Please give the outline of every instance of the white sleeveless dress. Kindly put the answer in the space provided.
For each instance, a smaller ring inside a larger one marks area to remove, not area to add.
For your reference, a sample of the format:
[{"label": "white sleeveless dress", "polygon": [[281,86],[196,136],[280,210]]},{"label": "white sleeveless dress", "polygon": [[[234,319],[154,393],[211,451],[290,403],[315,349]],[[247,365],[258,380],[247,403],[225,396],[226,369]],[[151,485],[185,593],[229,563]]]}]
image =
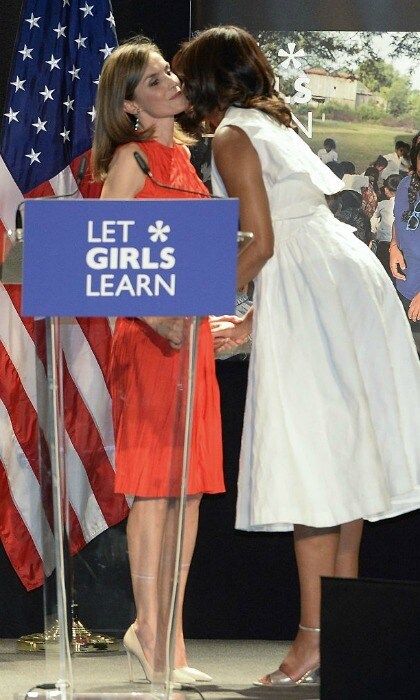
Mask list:
[{"label": "white sleeveless dress", "polygon": [[[337,192],[344,186],[293,130],[279,125],[258,110],[230,107],[218,129],[233,124],[246,132],[259,156],[270,205],[274,234],[274,254],[255,279],[253,338],[241,450],[236,528],[247,530],[277,531],[293,529],[293,523],[319,527],[332,526],[360,518],[377,520],[420,508],[420,367],[408,322],[392,283],[375,255],[353,233],[353,229],[333,218],[323,195]],[[213,193],[226,196],[224,185],[213,162]]]}]

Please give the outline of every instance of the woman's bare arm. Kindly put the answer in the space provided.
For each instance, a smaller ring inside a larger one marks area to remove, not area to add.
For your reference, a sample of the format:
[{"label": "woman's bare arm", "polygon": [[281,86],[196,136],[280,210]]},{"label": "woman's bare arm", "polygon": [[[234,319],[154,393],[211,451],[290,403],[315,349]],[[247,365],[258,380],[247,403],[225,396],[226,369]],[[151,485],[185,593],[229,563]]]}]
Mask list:
[{"label": "woman's bare arm", "polygon": [[254,232],[254,241],[239,255],[238,266],[238,289],[253,280],[273,253],[273,246],[274,240],[267,194],[264,185],[259,157],[247,135],[239,128],[232,126],[225,126],[215,136],[213,142],[213,150],[215,162],[229,197],[238,197],[240,201],[240,224],[242,230]]},{"label": "woman's bare arm", "polygon": [[128,143],[117,149],[112,159],[106,179],[104,183],[101,195],[101,199],[133,199],[138,192],[142,190],[147,176],[140,170],[134,157],[134,152],[139,150],[134,144]]}]

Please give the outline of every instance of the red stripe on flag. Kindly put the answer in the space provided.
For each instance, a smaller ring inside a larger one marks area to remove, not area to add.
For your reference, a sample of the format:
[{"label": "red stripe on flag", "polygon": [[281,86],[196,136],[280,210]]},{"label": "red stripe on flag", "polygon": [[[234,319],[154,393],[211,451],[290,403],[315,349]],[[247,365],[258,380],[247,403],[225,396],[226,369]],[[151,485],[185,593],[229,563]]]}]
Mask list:
[{"label": "red stripe on flag", "polygon": [[84,466],[89,481],[103,515],[108,525],[115,524],[127,516],[128,509],[125,497],[114,493],[114,473],[104,447],[96,425],[85,405],[68,369],[67,364],[64,359],[63,364],[63,374],[65,405],[64,409],[66,430],[76,451]]},{"label": "red stripe on flag", "polygon": [[69,506],[69,516],[70,532],[69,541],[70,553],[73,555],[79,552],[86,544],[86,543],[79,521],[76,514],[70,504]]},{"label": "red stripe on flag", "polygon": [[6,552],[14,569],[17,573],[22,583],[28,591],[36,588],[42,585],[44,581],[43,563],[35,546],[26,525],[20,515],[11,496],[6,472],[4,466],[0,460],[0,510],[2,514],[0,521],[0,537]]},{"label": "red stripe on flag", "polygon": [[0,398],[4,404],[10,417],[14,433],[38,481],[40,481],[40,474],[38,452],[38,421],[37,414],[22,385],[18,374],[3,344],[0,341]]},{"label": "red stripe on flag", "polygon": [[108,375],[110,352],[112,337],[111,329],[107,318],[77,318],[80,327],[88,342],[101,370],[109,392],[110,394],[110,387],[108,383]]}]

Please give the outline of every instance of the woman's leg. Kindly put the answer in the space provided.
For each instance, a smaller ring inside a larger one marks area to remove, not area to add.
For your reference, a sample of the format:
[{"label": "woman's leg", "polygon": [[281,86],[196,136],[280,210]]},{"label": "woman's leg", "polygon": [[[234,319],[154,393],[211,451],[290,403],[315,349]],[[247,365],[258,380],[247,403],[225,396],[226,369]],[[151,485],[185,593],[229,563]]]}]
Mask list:
[{"label": "woman's leg", "polygon": [[[202,494],[187,497],[185,509],[184,534],[177,602],[175,614],[176,634],[174,665],[177,668],[188,665],[187,661],[182,622],[182,615],[185,590],[190,566],[195,546],[198,527],[199,509]],[[174,576],[175,551],[179,511],[179,499],[173,499],[169,510],[164,543],[162,549],[162,566],[159,590],[159,601],[161,616],[160,635],[163,640],[166,636],[168,621],[168,612]]]},{"label": "woman's leg", "polygon": [[127,524],[127,538],[130,568],[136,613],[135,629],[144,653],[151,666],[155,667],[155,645],[156,641],[158,609],[158,579],[163,539],[169,506],[169,499],[164,498],[154,499],[136,498],[130,511]]},{"label": "woman's leg", "polygon": [[363,521],[361,519],[342,524],[340,527],[340,534],[335,564],[335,569],[334,576],[345,578],[357,578],[359,566],[359,556],[360,546],[363,529]]},{"label": "woman's leg", "polygon": [[[295,524],[294,537],[295,552],[299,576],[301,607],[300,622],[304,627],[320,628],[320,612],[321,576],[334,576],[339,540],[340,526],[329,528],[315,528]],[[300,629],[286,657],[280,666],[281,670],[294,680],[298,679],[307,671],[317,666],[319,662],[319,633]]]}]

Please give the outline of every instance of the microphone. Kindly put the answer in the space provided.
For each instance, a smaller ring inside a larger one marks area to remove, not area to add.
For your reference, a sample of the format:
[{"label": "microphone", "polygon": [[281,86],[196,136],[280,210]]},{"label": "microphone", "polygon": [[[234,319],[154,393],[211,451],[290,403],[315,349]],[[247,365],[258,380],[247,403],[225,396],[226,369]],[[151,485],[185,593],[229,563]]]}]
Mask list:
[{"label": "microphone", "polygon": [[[52,195],[35,199],[45,199],[47,200],[60,199],[74,196],[78,192],[80,184],[83,180],[87,170],[88,160],[86,156],[82,157],[75,179],[76,183],[76,189],[71,193],[60,195]],[[15,240],[19,241],[22,240],[23,230],[23,221],[21,208],[27,200],[22,200],[17,207],[15,217],[15,231],[8,232],[8,236],[11,240]]]},{"label": "microphone", "polygon": [[208,193],[204,193],[197,190],[186,189],[168,185],[159,181],[155,179],[144,157],[136,150],[133,154],[136,161],[141,171],[153,182],[160,187],[189,194],[197,195],[206,199],[214,198],[215,199],[221,199],[221,197]]}]

